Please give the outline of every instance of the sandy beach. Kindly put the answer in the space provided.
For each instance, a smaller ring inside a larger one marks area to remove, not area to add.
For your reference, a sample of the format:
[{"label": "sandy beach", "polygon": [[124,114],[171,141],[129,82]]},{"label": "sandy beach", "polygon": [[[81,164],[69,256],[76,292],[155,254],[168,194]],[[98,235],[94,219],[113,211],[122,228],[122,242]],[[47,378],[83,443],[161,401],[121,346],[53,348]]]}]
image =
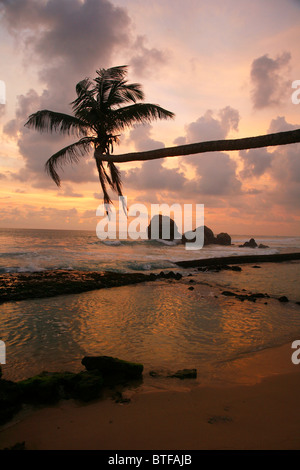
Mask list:
[{"label": "sandy beach", "polygon": [[150,450],[157,449],[182,450],[261,449],[265,450],[300,449],[300,415],[298,391],[300,386],[299,366],[293,364],[291,360],[291,342],[280,347],[269,349],[229,362],[223,370],[218,384],[194,386],[191,380],[182,381],[176,380],[171,388],[150,387],[148,379],[139,389],[125,391],[124,396],[130,398],[130,403],[117,403],[110,398],[103,399],[84,405],[71,401],[64,401],[53,407],[25,411],[15,417],[13,421],[2,427],[0,433],[0,448],[10,447],[19,442],[25,442],[26,449],[63,449],[67,450],[84,449],[111,450]]}]

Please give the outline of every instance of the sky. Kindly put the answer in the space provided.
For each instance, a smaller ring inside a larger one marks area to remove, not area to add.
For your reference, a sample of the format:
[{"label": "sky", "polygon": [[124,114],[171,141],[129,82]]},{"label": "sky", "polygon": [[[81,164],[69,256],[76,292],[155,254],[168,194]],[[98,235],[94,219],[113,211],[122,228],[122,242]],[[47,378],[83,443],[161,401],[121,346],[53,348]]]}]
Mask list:
[{"label": "sky", "polygon": [[[70,103],[76,96],[75,85],[85,77],[94,78],[98,69],[128,64],[128,81],[142,83],[146,102],[155,103],[175,113],[175,119],[134,127],[122,135],[115,154],[159,148],[208,140],[245,137],[300,128],[300,105],[292,102],[293,82],[300,79],[300,0],[213,0],[155,0],[150,2],[133,0],[0,0],[0,202],[1,208],[0,227],[28,228],[77,229],[95,230],[98,220],[96,210],[103,200],[92,152],[81,159],[77,166],[65,166],[60,172],[62,183],[59,189],[44,171],[45,163],[52,154],[72,142],[72,138],[38,132],[23,126],[29,115],[42,109],[71,113]],[[150,161],[119,164],[128,203],[204,204],[205,224],[217,233],[256,235],[300,236],[300,143],[284,146],[236,152],[218,152]]]}]

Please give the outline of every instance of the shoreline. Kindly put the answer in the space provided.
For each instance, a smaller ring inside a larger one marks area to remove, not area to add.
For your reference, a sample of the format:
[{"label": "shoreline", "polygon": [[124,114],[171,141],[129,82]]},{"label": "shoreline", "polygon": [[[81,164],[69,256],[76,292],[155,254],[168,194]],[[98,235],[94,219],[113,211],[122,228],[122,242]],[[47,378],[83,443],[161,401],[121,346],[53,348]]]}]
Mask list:
[{"label": "shoreline", "polygon": [[[109,271],[90,271],[58,269],[52,269],[43,271],[19,273],[21,272],[0,274],[0,305],[5,302],[16,301],[38,298],[44,298],[81,293],[104,288],[109,288],[137,284],[145,282],[152,282],[158,279],[170,279],[179,280],[183,277],[181,273],[166,269],[158,273],[127,272],[125,273]],[[221,269],[230,265],[271,262],[276,263],[295,261],[300,260],[300,252],[294,253],[287,253],[259,255],[241,255],[181,261],[174,262],[175,267],[186,269],[188,268],[215,267]]]},{"label": "shoreline", "polygon": [[[147,385],[123,393],[131,400],[127,404],[118,403],[108,398],[82,405],[73,401],[61,402],[55,406],[32,410],[19,414],[13,422],[0,428],[0,448],[10,447],[19,442],[25,441],[25,449],[62,449],[135,450],[167,449],[171,450],[250,449],[300,449],[300,412],[298,404],[298,391],[300,384],[299,366],[294,365],[291,360],[291,342],[282,346],[261,351],[228,363],[221,382],[217,385],[204,385],[194,386],[192,381],[186,380],[181,390],[175,388],[154,390]],[[241,377],[240,383],[230,383],[232,375]]]}]

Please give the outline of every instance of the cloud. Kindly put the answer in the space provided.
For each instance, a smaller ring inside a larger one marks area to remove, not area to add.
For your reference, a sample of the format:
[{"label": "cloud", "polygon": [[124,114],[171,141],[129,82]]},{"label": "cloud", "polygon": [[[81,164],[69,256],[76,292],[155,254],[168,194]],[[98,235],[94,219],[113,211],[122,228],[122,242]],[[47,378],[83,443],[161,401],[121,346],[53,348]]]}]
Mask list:
[{"label": "cloud", "polygon": [[[14,175],[17,180],[30,182],[33,187],[55,188],[54,184],[45,173],[44,166],[47,159],[61,148],[76,140],[56,135],[39,134],[37,131],[25,129],[24,125],[30,114],[42,109],[49,109],[67,113],[71,112],[69,104],[75,97],[75,84],[87,76],[93,77],[96,69],[109,66],[113,56],[122,49],[128,51],[134,50],[132,63],[135,73],[139,67],[140,75],[166,62],[166,55],[157,49],[146,47],[146,36],[138,36],[133,43],[130,19],[125,8],[116,6],[108,0],[24,0],[2,0],[2,22],[15,37],[27,58],[27,64],[38,68],[40,80],[46,88],[40,95],[34,88],[17,97],[17,109],[15,118],[4,124],[4,132],[9,136],[17,139],[20,152],[26,165]],[[76,182],[96,182],[98,179],[93,160],[82,159],[77,167],[66,166],[65,172],[60,172],[63,181]],[[131,138],[135,141],[137,146],[142,145],[144,149],[159,144],[145,134],[143,142],[138,130],[134,130]]]},{"label": "cloud", "polygon": [[[185,157],[184,163],[189,165],[193,168],[195,175],[193,179],[186,182],[185,188],[188,193],[200,194],[209,196],[237,194],[241,192],[241,183],[236,174],[236,162],[230,158],[229,154],[218,152],[207,154],[201,154]],[[231,130],[237,131],[240,117],[238,110],[228,106],[216,112],[208,110],[194,122],[190,123],[185,126],[185,135],[176,140],[175,143],[193,143],[201,141],[218,140],[225,139]]]},{"label": "cloud", "polygon": [[154,160],[152,161],[148,161],[143,163],[141,168],[138,168],[127,171],[124,180],[124,186],[145,191],[147,190],[168,191],[176,192],[182,189],[186,180],[184,174],[177,169],[171,169],[165,168],[160,160]]},{"label": "cloud", "polygon": [[83,195],[79,193],[75,193],[72,188],[68,185],[66,185],[63,190],[58,193],[59,196],[68,197],[73,197],[78,198],[83,197]]},{"label": "cloud", "polygon": [[265,147],[260,149],[253,149],[240,151],[239,154],[242,160],[243,164],[243,169],[240,173],[241,178],[246,178],[259,177],[263,175],[271,166],[273,156],[271,152],[269,152]]},{"label": "cloud", "polygon": [[275,59],[271,58],[266,54],[254,60],[252,63],[250,76],[253,88],[251,94],[253,105],[255,109],[261,109],[280,104],[282,100],[290,90],[290,80],[286,80],[286,72],[292,55],[288,52],[284,52]]},{"label": "cloud", "polygon": [[[146,191],[150,189],[153,190],[164,190],[175,191],[183,187],[185,180],[184,174],[177,169],[169,169],[164,167],[161,160],[154,160],[142,163],[141,167],[129,170],[123,176],[124,186]],[[151,136],[152,127],[149,123],[143,125],[135,126],[131,131],[127,140],[127,144],[133,144],[137,151],[145,151],[165,147],[164,143],[159,141],[154,140]]]},{"label": "cloud", "polygon": [[297,124],[295,125],[287,122],[284,116],[279,116],[275,119],[272,119],[268,131],[268,133],[272,133],[283,132],[292,130],[299,129],[299,125]]},{"label": "cloud", "polygon": [[241,182],[237,177],[236,172],[237,166],[235,161],[231,159],[228,154],[220,152],[216,152],[209,154],[200,154],[194,156],[194,165],[196,172],[195,178],[188,183],[189,189],[194,188],[195,193],[203,195],[230,195],[239,194],[241,191]]},{"label": "cloud", "polygon": [[[293,144],[284,146],[278,146],[271,151],[265,148],[261,149],[253,149],[246,151],[241,151],[239,154],[243,163],[243,169],[239,175],[242,179],[253,178],[255,182],[260,177],[266,176],[265,188],[262,192],[261,197],[268,201],[270,208],[274,205],[291,208],[295,213],[299,212],[300,188],[300,144]],[[299,128],[299,125],[289,124],[283,116],[279,116],[272,120],[269,127],[269,132],[279,132]]]},{"label": "cloud", "polygon": [[152,139],[151,134],[152,128],[153,128],[151,124],[145,124],[141,125],[137,125],[130,131],[126,144],[133,144],[137,151],[146,151],[165,147],[164,143],[156,140]]},{"label": "cloud", "polygon": [[135,55],[131,58],[130,63],[135,74],[135,75],[143,77],[155,76],[160,71],[161,67],[166,65],[169,59],[170,52],[165,52],[156,48],[147,48],[145,44],[146,42],[146,36],[138,36],[132,49],[136,51]]},{"label": "cloud", "polygon": [[[4,124],[4,132],[11,137],[17,138],[20,152],[25,162],[24,168],[16,173],[15,177],[22,181],[30,181],[34,187],[54,188],[54,184],[45,173],[44,166],[47,159],[61,148],[75,141],[59,135],[40,134],[36,131],[25,129],[24,125],[30,114],[42,109],[48,109],[70,113],[69,103],[75,96],[75,86],[77,82],[104,66],[110,61],[115,51],[129,44],[130,38],[130,20],[125,9],[114,5],[107,0],[47,0],[43,2],[36,0],[3,0],[1,10],[3,23],[16,37],[20,47],[25,47],[28,64],[31,60],[39,69],[39,76],[46,89],[40,94],[32,89],[26,93],[17,97],[17,109],[15,118]],[[97,181],[92,163],[82,160],[79,165],[80,169],[67,169],[64,178],[76,182]]]},{"label": "cloud", "polygon": [[[288,153],[289,155],[290,149],[295,149],[299,146],[290,146],[278,147],[275,151],[264,148],[245,150],[239,152],[239,156],[242,158],[243,168],[240,173],[240,178],[257,178],[267,173],[272,174],[273,172],[272,168],[276,159],[276,155],[280,155],[282,160]],[[298,124],[294,125],[287,122],[284,116],[279,116],[272,120],[267,133],[274,133],[287,131],[300,128]],[[283,167],[282,169],[283,173],[285,170]]]},{"label": "cloud", "polygon": [[208,110],[194,122],[189,123],[185,127],[185,136],[175,139],[174,143],[180,145],[186,143],[193,143],[202,141],[219,140],[225,139],[225,138],[231,130],[238,131],[239,119],[240,119],[238,110],[228,106],[218,111],[217,117],[212,110]]}]

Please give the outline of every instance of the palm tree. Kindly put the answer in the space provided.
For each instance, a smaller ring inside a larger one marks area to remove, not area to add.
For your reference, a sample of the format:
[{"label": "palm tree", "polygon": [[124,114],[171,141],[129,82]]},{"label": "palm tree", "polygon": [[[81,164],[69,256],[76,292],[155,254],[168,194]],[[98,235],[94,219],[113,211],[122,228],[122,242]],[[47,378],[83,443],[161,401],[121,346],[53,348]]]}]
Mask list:
[{"label": "palm tree", "polygon": [[[218,151],[232,151],[283,145],[291,144],[300,142],[300,129],[295,130],[237,139],[231,139],[208,141],[177,146],[146,151],[115,155],[112,159],[113,162],[122,163],[120,162],[145,161],[169,157],[174,157],[202,153]],[[103,156],[103,160],[106,160],[107,156]]]},{"label": "palm tree", "polygon": [[119,134],[134,124],[150,122],[154,119],[164,119],[173,118],[174,114],[157,105],[137,101],[144,101],[144,95],[140,84],[135,83],[129,84],[125,79],[127,72],[127,66],[119,66],[106,69],[96,70],[97,76],[94,80],[87,78],[79,82],[76,86],[77,98],[71,103],[73,115],[46,110],[39,111],[29,116],[25,126],[41,131],[58,131],[62,134],[68,134],[73,133],[80,137],[78,141],[60,150],[49,158],[46,163],[46,170],[58,186],[60,186],[60,178],[57,172],[58,167],[66,163],[77,163],[80,157],[85,155],[93,146],[95,159],[104,198],[104,203],[110,204],[111,200],[107,190],[107,185],[120,196],[122,196],[122,184],[119,170],[110,158],[113,148],[113,144],[118,142]]}]

